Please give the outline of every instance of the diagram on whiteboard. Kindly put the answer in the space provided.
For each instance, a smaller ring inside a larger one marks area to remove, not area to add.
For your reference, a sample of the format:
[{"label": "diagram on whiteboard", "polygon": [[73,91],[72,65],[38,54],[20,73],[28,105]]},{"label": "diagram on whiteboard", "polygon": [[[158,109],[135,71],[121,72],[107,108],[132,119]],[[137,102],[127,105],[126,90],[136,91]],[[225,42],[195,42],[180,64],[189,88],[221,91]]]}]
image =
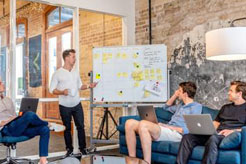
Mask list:
[{"label": "diagram on whiteboard", "polygon": [[168,87],[167,78],[167,52],[165,45],[148,45],[144,46],[135,46],[117,47],[113,47],[93,48],[93,81],[98,83],[97,87],[93,89],[93,101],[98,102],[163,102],[167,100],[167,92]]}]

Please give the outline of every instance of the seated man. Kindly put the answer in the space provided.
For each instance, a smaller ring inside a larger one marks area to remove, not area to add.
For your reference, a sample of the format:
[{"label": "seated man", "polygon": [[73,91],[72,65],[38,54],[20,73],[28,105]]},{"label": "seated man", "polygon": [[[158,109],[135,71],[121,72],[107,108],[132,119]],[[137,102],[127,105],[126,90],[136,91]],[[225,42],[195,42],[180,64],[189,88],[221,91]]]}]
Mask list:
[{"label": "seated man", "polygon": [[[163,124],[161,123],[157,124],[144,120],[139,121],[131,119],[126,121],[125,127],[126,135],[126,139],[129,156],[136,157],[136,133],[139,134],[143,151],[144,160],[151,164],[151,147],[152,141],[180,141],[182,137],[182,133],[183,134],[189,133],[183,118],[183,114],[201,114],[202,109],[202,105],[198,103],[193,101],[196,91],[196,85],[191,82],[184,82],[179,84],[179,89],[175,91],[174,95],[170,98],[164,106],[163,109],[174,113],[171,119],[168,124]],[[177,98],[178,98],[184,102],[177,105],[173,105],[173,104]]]},{"label": "seated man", "polygon": [[[42,120],[33,112],[26,112],[20,117],[16,119],[15,118],[17,117],[15,112],[14,105],[11,99],[3,96],[3,93],[5,89],[4,85],[0,79],[0,132],[1,132],[3,136],[14,136],[12,137],[25,136],[31,138],[38,135],[40,136],[39,152],[40,158],[40,164],[46,164],[47,162],[48,150],[48,146],[49,142],[50,132],[49,128],[56,131],[57,127],[56,128],[57,124],[53,124],[48,127],[48,122]],[[60,128],[59,125],[58,128]]]},{"label": "seated man", "polygon": [[218,134],[211,135],[196,135],[188,134],[184,135],[180,145],[178,154],[177,159],[177,164],[184,164],[188,163],[188,160],[191,154],[194,147],[198,145],[205,145],[205,151],[203,157],[202,163],[211,164],[215,164],[217,159],[218,151],[218,146],[223,138],[236,131],[241,131],[241,127],[246,125],[246,82],[235,81],[231,83],[230,88],[228,93],[229,99],[232,103],[223,106],[219,112],[214,122],[213,121],[214,125],[217,130]]}]

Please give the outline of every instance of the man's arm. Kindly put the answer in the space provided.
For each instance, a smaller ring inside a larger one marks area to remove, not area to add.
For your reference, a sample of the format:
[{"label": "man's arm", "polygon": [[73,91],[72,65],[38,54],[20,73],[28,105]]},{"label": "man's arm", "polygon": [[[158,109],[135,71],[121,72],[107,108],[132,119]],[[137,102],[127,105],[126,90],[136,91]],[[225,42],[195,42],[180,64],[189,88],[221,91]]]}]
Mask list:
[{"label": "man's arm", "polygon": [[94,82],[92,83],[88,84],[90,85],[84,85],[84,84],[79,88],[82,90],[83,90],[96,87],[98,83],[99,82]]},{"label": "man's arm", "polygon": [[4,121],[4,120],[0,122],[0,127],[2,127],[8,123],[10,122],[18,116],[14,116],[9,119]]},{"label": "man's arm", "polygon": [[174,94],[172,96],[166,103],[166,105],[170,106],[173,105],[173,104],[178,97],[179,93],[179,90],[176,90]]},{"label": "man's arm", "polygon": [[67,96],[68,94],[68,89],[62,90],[54,89],[52,93],[55,95],[63,95]]},{"label": "man's arm", "polygon": [[219,126],[220,124],[220,122],[216,121],[213,121],[213,124],[216,130]]}]

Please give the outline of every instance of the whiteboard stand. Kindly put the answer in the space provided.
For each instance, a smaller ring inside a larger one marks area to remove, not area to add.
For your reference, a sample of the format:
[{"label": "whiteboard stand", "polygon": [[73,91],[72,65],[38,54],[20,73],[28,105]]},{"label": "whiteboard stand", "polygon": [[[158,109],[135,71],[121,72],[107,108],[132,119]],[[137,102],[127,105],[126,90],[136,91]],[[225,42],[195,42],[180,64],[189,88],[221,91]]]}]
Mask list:
[{"label": "whiteboard stand", "polygon": [[[93,112],[94,108],[98,108],[99,107],[103,108],[116,107],[128,107],[128,104],[122,103],[124,104],[94,104],[93,101],[93,90],[91,87],[90,91],[91,95],[90,93],[90,147],[86,149],[90,152],[96,151],[96,147],[95,144],[98,143],[113,143],[118,144],[119,141],[115,139],[113,140],[109,140],[113,135],[110,136],[105,139],[94,139],[93,136]],[[93,73],[91,70],[90,75],[90,81],[92,84],[93,80]],[[116,130],[113,134],[114,134],[118,131]],[[115,120],[115,122],[117,126],[117,122]]]}]

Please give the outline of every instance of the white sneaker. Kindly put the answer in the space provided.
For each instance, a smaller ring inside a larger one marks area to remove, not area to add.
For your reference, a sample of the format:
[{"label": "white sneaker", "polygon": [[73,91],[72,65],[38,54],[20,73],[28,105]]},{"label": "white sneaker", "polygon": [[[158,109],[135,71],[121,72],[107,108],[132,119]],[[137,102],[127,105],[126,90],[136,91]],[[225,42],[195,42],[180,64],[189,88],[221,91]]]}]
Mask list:
[{"label": "white sneaker", "polygon": [[65,130],[65,126],[59,124],[53,123],[49,123],[49,128],[51,131],[60,132],[64,131]]}]

